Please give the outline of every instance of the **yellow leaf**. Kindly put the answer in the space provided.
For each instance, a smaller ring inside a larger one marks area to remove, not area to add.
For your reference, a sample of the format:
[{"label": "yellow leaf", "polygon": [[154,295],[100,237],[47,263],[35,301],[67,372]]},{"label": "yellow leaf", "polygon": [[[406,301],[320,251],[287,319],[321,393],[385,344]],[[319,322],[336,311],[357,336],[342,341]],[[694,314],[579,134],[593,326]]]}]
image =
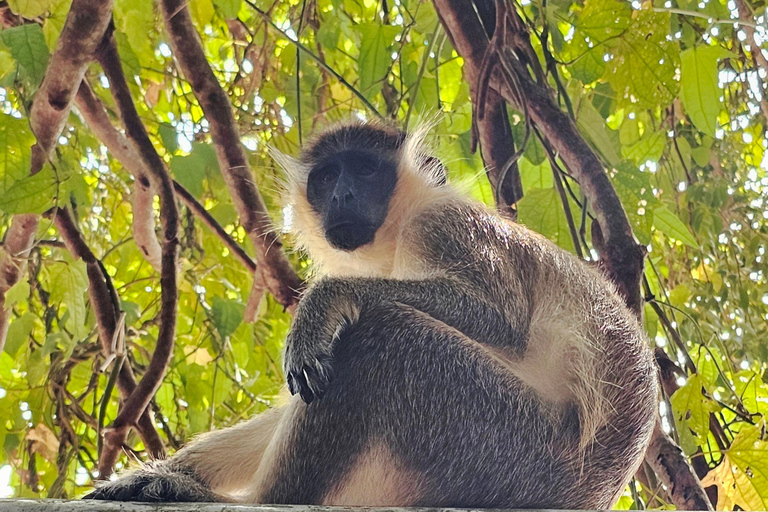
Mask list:
[{"label": "yellow leaf", "polygon": [[768,506],[768,442],[761,440],[759,427],[753,426],[744,426],[734,439],[732,445],[725,453],[720,465],[709,472],[702,482],[704,488],[715,484],[718,489],[718,497],[717,510],[733,510],[735,505],[744,510],[765,510]]},{"label": "yellow leaf", "polygon": [[708,281],[711,274],[713,270],[702,262],[699,266],[691,270],[691,274],[694,279],[701,281]]},{"label": "yellow leaf", "polygon": [[27,438],[31,445],[31,452],[39,454],[48,461],[55,462],[59,446],[59,441],[55,434],[44,424],[40,423],[28,431]]},{"label": "yellow leaf", "polygon": [[213,357],[210,354],[207,349],[201,347],[197,347],[189,345],[184,347],[185,359],[188,363],[194,363],[199,365],[204,366],[213,361]]}]

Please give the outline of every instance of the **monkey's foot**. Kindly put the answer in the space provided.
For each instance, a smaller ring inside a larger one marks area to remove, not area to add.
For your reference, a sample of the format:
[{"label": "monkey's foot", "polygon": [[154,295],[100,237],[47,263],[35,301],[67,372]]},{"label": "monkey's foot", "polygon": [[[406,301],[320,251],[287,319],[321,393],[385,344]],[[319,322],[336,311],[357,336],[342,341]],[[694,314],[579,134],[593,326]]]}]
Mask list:
[{"label": "monkey's foot", "polygon": [[113,481],[105,483],[92,492],[82,498],[85,499],[121,501],[152,502],[226,502],[230,500],[214,493],[193,476],[185,473],[153,470],[139,470]]},{"label": "monkey's foot", "polygon": [[329,352],[322,351],[319,347],[301,343],[294,336],[289,335],[286,344],[285,363],[285,372],[289,389],[292,395],[298,394],[305,403],[310,404],[315,398],[321,399],[325,393],[332,377],[332,358]]}]

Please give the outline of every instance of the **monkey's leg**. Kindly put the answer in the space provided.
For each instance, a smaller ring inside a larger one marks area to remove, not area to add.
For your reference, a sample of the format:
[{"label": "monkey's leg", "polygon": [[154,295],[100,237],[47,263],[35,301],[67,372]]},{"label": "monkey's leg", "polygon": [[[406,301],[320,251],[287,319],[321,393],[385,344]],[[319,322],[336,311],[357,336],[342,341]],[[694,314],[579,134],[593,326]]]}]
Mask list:
[{"label": "monkey's leg", "polygon": [[307,405],[297,399],[290,407],[294,415],[288,427],[281,430],[282,439],[269,466],[271,470],[247,500],[268,503],[380,506],[453,506],[489,507],[563,504],[562,493],[575,492],[567,483],[576,479],[569,465],[563,463],[562,454],[577,446],[578,426],[568,422],[567,414],[546,409],[535,393],[510,374],[499,360],[491,356],[486,349],[457,330],[413,308],[397,304],[382,304],[362,310],[358,319],[342,333],[333,350],[336,373],[323,398]]},{"label": "monkey's leg", "polygon": [[87,496],[86,499],[156,502],[177,502],[232,501],[219,493],[235,493],[248,485],[261,462],[262,456],[274,433],[285,409],[275,407],[247,421],[230,428],[203,434],[168,460],[152,462],[114,481],[106,483]]}]

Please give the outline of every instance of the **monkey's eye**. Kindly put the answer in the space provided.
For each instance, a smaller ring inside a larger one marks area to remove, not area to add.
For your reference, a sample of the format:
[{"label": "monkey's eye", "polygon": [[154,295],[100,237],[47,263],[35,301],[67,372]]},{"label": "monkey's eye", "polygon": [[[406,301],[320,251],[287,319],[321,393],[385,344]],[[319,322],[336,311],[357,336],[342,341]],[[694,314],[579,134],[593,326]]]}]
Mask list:
[{"label": "monkey's eye", "polygon": [[326,166],[324,167],[319,167],[313,171],[310,177],[315,180],[323,184],[330,184],[337,178],[339,173],[337,168],[334,166]]},{"label": "monkey's eye", "polygon": [[373,174],[377,171],[376,167],[375,167],[371,165],[362,165],[356,168],[356,170],[358,175],[363,176],[369,176]]}]

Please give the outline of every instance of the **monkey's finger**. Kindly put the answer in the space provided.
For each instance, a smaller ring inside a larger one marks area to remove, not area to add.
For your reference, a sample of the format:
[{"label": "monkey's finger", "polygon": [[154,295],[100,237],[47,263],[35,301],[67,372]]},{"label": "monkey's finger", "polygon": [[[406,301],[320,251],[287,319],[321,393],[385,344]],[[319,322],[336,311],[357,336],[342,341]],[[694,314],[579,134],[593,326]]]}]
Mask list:
[{"label": "monkey's finger", "polygon": [[303,371],[299,372],[292,372],[289,374],[292,378],[293,383],[295,388],[299,394],[301,398],[306,404],[310,404],[314,399],[314,394],[308,384]]},{"label": "monkey's finger", "polygon": [[292,372],[286,372],[287,374],[287,382],[289,390],[291,394],[291,395],[295,395],[299,390],[294,378]]},{"label": "monkey's finger", "polygon": [[322,399],[325,393],[328,381],[321,371],[310,366],[305,366],[303,371],[306,378],[306,381],[310,389],[317,399]]}]

